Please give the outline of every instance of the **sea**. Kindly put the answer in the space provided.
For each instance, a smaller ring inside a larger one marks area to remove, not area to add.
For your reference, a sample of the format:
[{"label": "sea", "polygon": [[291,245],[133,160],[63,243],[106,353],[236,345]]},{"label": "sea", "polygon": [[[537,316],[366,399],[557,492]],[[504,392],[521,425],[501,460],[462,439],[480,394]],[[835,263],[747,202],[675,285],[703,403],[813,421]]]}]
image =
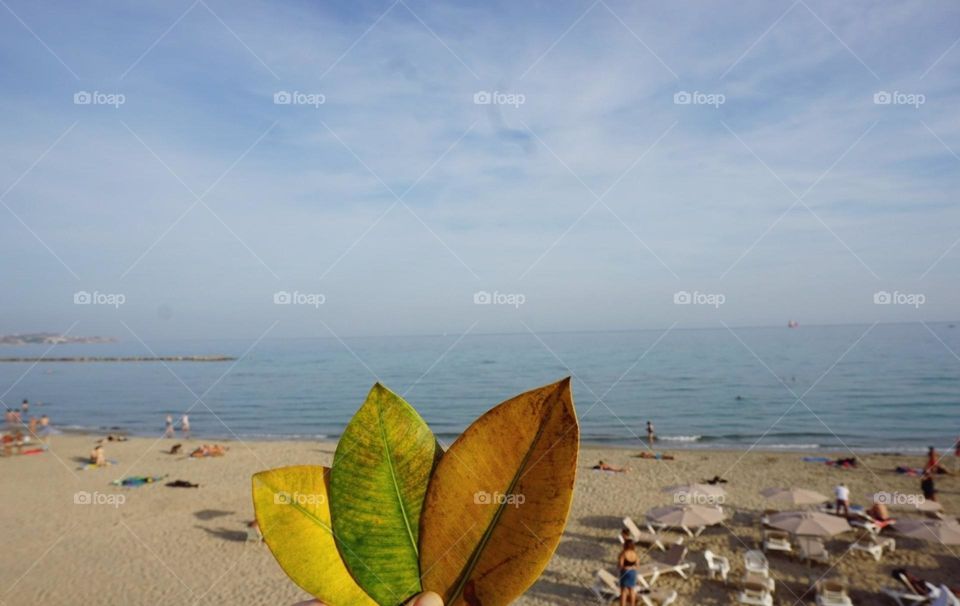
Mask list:
[{"label": "sea", "polygon": [[336,439],[377,380],[402,396],[419,411],[443,444],[448,444],[484,411],[514,395],[571,376],[583,443],[639,447],[646,436],[646,421],[653,421],[661,449],[716,448],[816,451],[922,452],[928,445],[950,450],[960,434],[960,329],[949,323],[741,328],[636,330],[628,331],[288,339],[156,340],[145,345],[133,339],[104,344],[6,346],[0,349],[0,356],[64,356],[233,355],[238,360],[225,362],[0,363],[2,403],[16,408],[27,397],[34,415],[46,414],[60,431],[113,432],[160,437],[166,416],[189,414],[194,435],[214,439]]}]

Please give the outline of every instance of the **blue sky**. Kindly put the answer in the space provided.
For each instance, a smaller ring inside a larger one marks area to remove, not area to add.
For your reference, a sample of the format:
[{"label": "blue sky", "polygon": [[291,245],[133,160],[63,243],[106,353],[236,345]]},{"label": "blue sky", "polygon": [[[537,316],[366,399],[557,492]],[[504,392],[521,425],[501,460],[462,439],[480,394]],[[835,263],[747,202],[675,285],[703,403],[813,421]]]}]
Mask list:
[{"label": "blue sky", "polygon": [[[273,2],[38,3],[4,0],[0,12],[2,132],[0,174],[0,333],[47,330],[129,337],[125,324],[144,338],[177,337],[356,335],[573,330],[741,325],[952,320],[960,300],[959,122],[960,6],[950,2],[598,2]],[[76,305],[77,292],[123,294],[124,305]],[[723,305],[675,305],[677,292],[723,295]],[[323,295],[323,305],[276,305],[277,292]],[[473,303],[478,291],[522,295],[522,305]],[[875,305],[876,292],[924,296],[921,304]],[[274,103],[279,92],[301,93],[296,99],[323,104]],[[477,92],[499,93],[490,104],[475,103]]]}]

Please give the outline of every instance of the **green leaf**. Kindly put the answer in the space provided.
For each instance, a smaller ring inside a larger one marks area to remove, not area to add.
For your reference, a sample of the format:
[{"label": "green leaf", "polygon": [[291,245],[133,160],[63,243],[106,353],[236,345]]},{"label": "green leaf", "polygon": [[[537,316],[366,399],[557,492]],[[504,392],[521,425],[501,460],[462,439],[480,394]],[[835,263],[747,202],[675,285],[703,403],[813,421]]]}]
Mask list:
[{"label": "green leaf", "polygon": [[338,444],[331,473],[331,510],[335,537],[344,562],[360,586],[381,606],[392,606],[401,603],[421,590],[418,546],[421,508],[430,476],[441,451],[430,429],[416,411],[400,397],[378,383],[371,390],[366,401],[347,426]]},{"label": "green leaf", "polygon": [[500,606],[510,604],[534,583],[548,563],[561,538],[571,506],[577,466],[580,434],[568,379],[519,395],[493,408],[469,426],[444,455],[433,474],[425,500],[420,540],[423,589],[434,591],[444,597],[446,606]]},{"label": "green leaf", "polygon": [[257,473],[252,478],[254,504],[258,525],[269,548],[286,574],[300,587],[315,597],[332,606],[374,606],[374,602],[357,584],[345,567],[337,550],[332,533],[328,499],[328,469],[320,466],[293,466]]}]

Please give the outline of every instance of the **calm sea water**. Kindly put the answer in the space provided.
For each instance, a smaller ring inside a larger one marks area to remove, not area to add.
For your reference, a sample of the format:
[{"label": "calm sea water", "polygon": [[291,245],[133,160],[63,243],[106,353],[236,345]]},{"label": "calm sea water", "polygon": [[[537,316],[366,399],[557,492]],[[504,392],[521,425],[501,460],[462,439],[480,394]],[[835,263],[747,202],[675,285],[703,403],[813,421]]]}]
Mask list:
[{"label": "calm sea water", "polygon": [[[929,444],[948,449],[960,432],[960,361],[960,330],[948,324],[895,325],[822,327],[718,329],[620,332],[489,335],[411,337],[332,339],[264,340],[237,363],[125,363],[84,363],[0,364],[0,390],[13,386],[3,400],[11,406],[26,398],[44,403],[31,412],[49,414],[55,426],[67,429],[122,429],[133,434],[160,436],[166,414],[179,415],[188,409],[196,436],[256,438],[336,438],[376,380],[405,395],[446,444],[485,410],[513,395],[571,374],[584,442],[637,444],[648,418],[654,422],[665,447],[743,447],[757,443],[759,448],[918,450]],[[157,355],[220,354],[242,356],[252,342],[235,340],[201,341],[150,342]],[[132,341],[112,344],[57,346],[48,356],[99,355],[148,355],[141,344]],[[1,356],[41,355],[45,346],[0,348]],[[199,405],[187,387],[204,399]]]}]

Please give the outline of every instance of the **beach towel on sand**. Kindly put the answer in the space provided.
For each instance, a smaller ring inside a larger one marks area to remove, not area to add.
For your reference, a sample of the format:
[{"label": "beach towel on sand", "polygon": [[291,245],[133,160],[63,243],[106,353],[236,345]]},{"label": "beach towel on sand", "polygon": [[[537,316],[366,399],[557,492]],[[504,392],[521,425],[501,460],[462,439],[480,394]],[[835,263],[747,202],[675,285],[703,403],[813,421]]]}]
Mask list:
[{"label": "beach towel on sand", "polygon": [[167,476],[132,476],[111,482],[112,485],[130,487],[138,487],[147,484],[158,482],[164,479]]}]

